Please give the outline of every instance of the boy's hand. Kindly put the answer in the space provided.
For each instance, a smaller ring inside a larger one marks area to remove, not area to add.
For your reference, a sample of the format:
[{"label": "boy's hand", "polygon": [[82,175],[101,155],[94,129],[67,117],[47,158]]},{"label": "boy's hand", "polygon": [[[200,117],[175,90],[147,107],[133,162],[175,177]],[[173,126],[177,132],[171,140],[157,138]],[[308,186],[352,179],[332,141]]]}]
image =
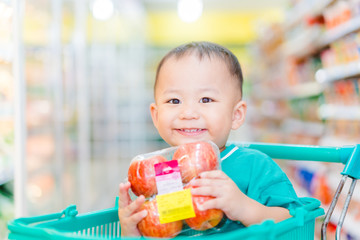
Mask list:
[{"label": "boy's hand", "polygon": [[216,208],[217,209],[221,209],[226,215],[230,219],[236,221],[241,218],[242,212],[243,207],[242,206],[244,201],[247,196],[241,192],[237,186],[223,171],[219,170],[216,170],[200,173],[200,178],[192,180],[192,184],[197,188],[192,188],[191,192],[195,195],[199,195],[212,196],[216,198],[208,200],[201,205],[199,210],[204,210]]},{"label": "boy's hand", "polygon": [[290,217],[288,210],[280,207],[267,207],[252,199],[245,195],[229,177],[221,170],[215,170],[213,171],[203,172],[200,174],[200,178],[192,180],[192,184],[197,187],[191,189],[192,194],[196,195],[213,196],[214,198],[203,203],[199,208],[201,210],[214,209],[219,209],[223,211],[230,220],[239,221],[246,226],[257,223],[260,223],[266,219],[272,218],[276,221],[280,221]]},{"label": "boy's hand", "polygon": [[130,194],[129,196],[130,181],[125,183],[120,183],[119,190],[119,202],[118,214],[121,227],[121,236],[141,236],[141,235],[136,225],[147,215],[147,211],[145,210],[138,212],[138,211],[141,206],[145,201],[144,195],[139,196],[135,201],[131,201]]}]

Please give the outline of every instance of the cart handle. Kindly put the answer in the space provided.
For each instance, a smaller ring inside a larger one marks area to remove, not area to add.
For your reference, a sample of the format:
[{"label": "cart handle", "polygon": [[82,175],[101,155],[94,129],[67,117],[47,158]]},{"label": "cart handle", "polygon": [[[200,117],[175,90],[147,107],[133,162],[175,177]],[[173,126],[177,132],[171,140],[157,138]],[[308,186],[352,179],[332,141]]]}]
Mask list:
[{"label": "cart handle", "polygon": [[8,223],[8,229],[14,232],[17,232],[22,234],[26,234],[37,237],[41,237],[44,239],[49,238],[54,232],[53,230],[49,229],[45,231],[34,226],[31,225],[34,223],[43,222],[57,220],[64,217],[65,218],[70,218],[75,217],[78,213],[78,212],[75,205],[71,205],[67,207],[67,208],[60,212],[46,215],[33,217],[29,218],[20,218],[13,220]]},{"label": "cart handle", "polygon": [[269,143],[247,142],[229,142],[241,147],[259,150],[260,151],[268,155],[272,158],[280,159],[297,160],[313,161],[330,162],[336,162],[345,164],[355,147],[356,146],[333,147],[308,145],[304,145]]},{"label": "cart handle", "polygon": [[313,161],[326,162],[341,163],[345,165],[342,175],[346,175],[356,179],[360,179],[360,144],[350,146],[336,147],[305,145],[283,144],[264,143],[250,142],[229,142],[237,146],[258,150],[266,154],[272,158],[279,159],[294,160]]},{"label": "cart handle", "polygon": [[337,225],[335,239],[340,240],[341,229],[354,191],[357,180],[360,179],[360,144],[352,146],[336,147],[331,147],[307,145],[276,144],[270,143],[249,143],[231,142],[240,147],[255,149],[267,154],[269,157],[277,159],[298,160],[343,163],[345,166],[341,173],[343,176],[339,184],[329,208],[326,214],[321,230],[321,239],[326,240],[326,235],[327,227],[336,205],[346,180],[349,177],[353,180],[350,187]]}]

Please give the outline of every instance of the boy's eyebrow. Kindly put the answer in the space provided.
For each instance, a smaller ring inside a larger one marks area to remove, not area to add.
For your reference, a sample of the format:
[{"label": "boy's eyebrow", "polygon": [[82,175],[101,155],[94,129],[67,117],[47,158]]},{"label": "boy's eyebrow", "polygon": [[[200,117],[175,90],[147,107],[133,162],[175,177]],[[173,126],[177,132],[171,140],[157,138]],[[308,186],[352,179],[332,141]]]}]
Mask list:
[{"label": "boy's eyebrow", "polygon": [[[201,89],[200,87],[199,92],[203,93],[204,92],[212,92],[217,93],[219,92],[218,89],[206,87],[202,88]],[[181,91],[182,90],[176,89],[167,89],[162,93],[164,94],[168,94],[177,93]]]},{"label": "boy's eyebrow", "polygon": [[218,89],[214,88],[203,87],[205,88],[200,88],[200,92],[213,92],[218,93],[219,92]]},{"label": "boy's eyebrow", "polygon": [[179,90],[177,89],[167,89],[163,91],[163,94],[170,94],[179,92]]}]

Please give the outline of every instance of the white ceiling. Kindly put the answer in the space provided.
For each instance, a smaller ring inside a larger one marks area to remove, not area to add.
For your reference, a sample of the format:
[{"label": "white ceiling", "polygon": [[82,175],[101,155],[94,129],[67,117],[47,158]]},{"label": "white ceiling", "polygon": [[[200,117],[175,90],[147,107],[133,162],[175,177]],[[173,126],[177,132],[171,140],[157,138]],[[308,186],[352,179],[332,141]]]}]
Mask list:
[{"label": "white ceiling", "polygon": [[[280,8],[285,9],[289,4],[290,0],[203,0],[204,10],[253,10],[267,8]],[[177,0],[142,0],[146,9],[149,10],[176,10]]]}]

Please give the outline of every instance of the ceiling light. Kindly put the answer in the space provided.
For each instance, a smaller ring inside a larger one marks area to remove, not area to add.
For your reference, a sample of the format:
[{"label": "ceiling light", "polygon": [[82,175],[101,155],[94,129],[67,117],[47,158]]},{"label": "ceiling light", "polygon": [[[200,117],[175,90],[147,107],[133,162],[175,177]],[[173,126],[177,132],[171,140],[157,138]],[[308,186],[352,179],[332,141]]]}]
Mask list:
[{"label": "ceiling light", "polygon": [[92,8],[92,12],[95,19],[102,20],[107,20],[111,18],[113,14],[114,10],[113,2],[110,0],[95,0],[93,3]]},{"label": "ceiling light", "polygon": [[177,5],[178,15],[181,20],[189,23],[194,22],[199,19],[202,14],[203,9],[203,5],[202,0],[179,0]]}]

